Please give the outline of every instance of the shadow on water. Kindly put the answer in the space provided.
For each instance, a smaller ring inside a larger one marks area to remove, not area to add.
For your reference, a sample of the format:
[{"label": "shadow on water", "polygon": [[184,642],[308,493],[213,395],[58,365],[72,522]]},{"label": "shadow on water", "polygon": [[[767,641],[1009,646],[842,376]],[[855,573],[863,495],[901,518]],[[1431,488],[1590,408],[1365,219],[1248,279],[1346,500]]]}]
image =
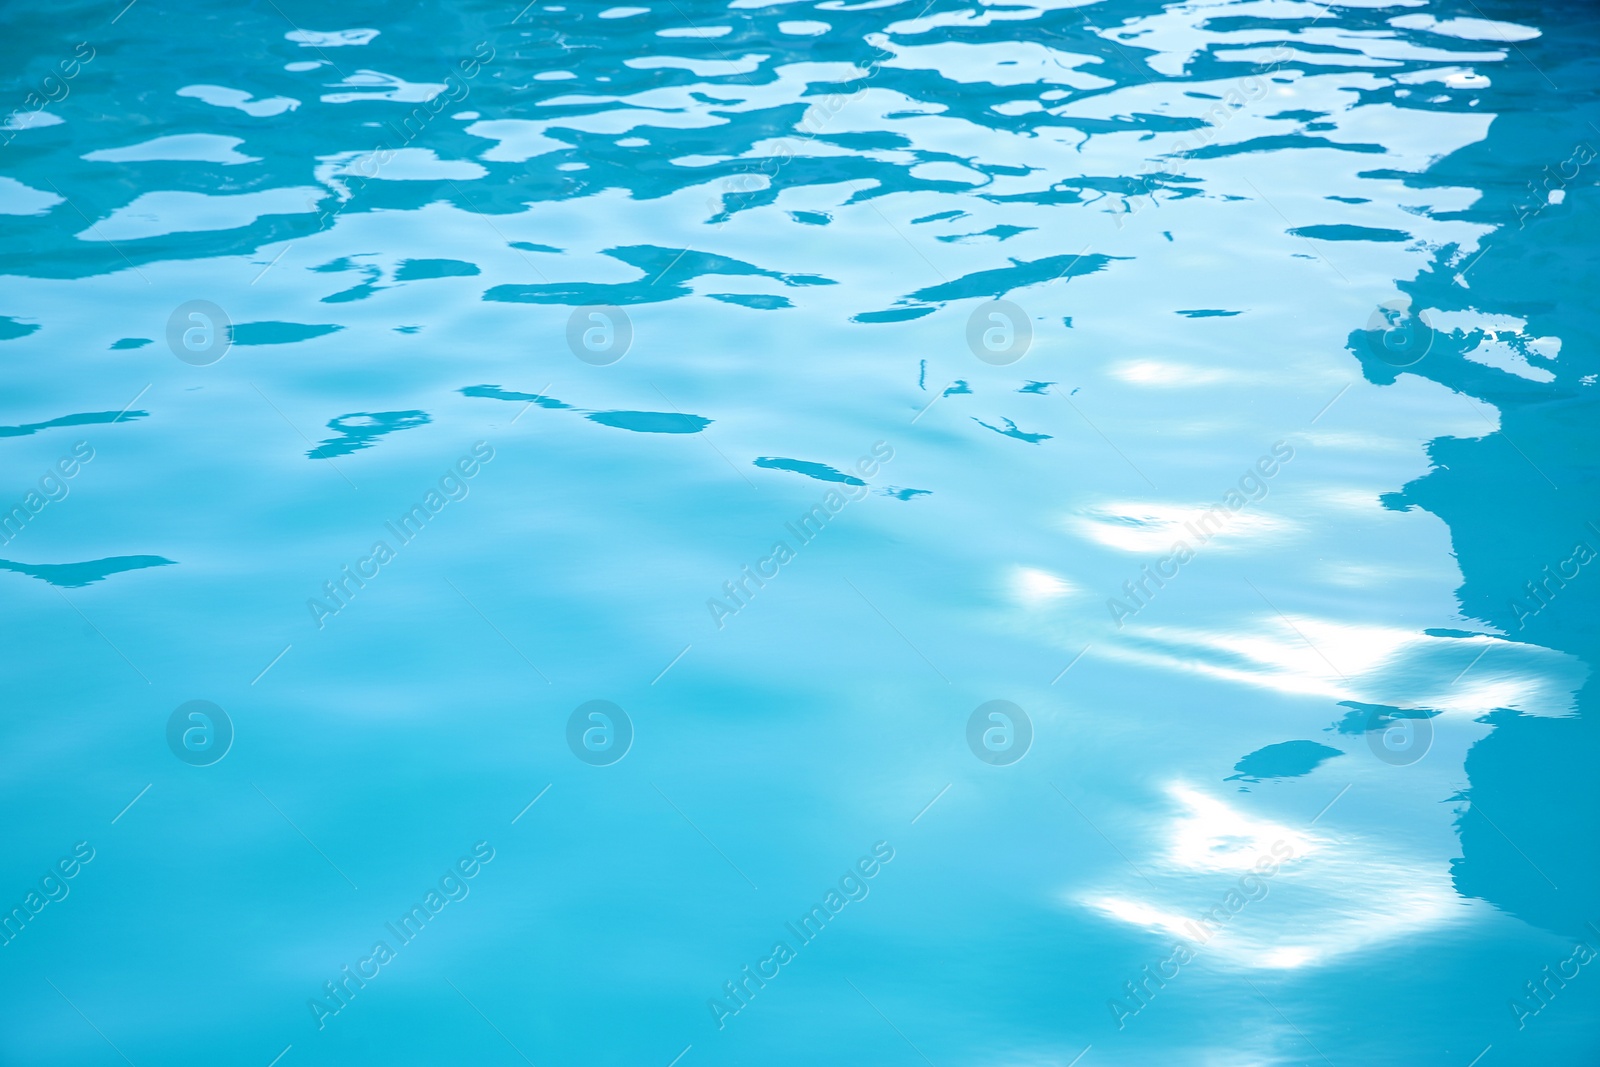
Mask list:
[{"label": "shadow on water", "polygon": [[[1451,217],[1496,225],[1474,252],[1443,248],[1425,272],[1399,288],[1435,322],[1407,339],[1428,351],[1402,345],[1386,355],[1377,333],[1358,330],[1351,342],[1369,381],[1390,385],[1401,374],[1417,374],[1454,390],[1500,425],[1484,424],[1481,437],[1439,437],[1428,446],[1433,469],[1384,501],[1392,509],[1422,508],[1447,522],[1464,581],[1458,591],[1462,613],[1510,640],[1561,651],[1592,667],[1600,650],[1600,501],[1595,470],[1600,324],[1593,253],[1600,236],[1593,198],[1570,191],[1596,185],[1600,144],[1592,86],[1600,23],[1592,11],[1488,3],[1463,6],[1460,15],[1543,26],[1543,37],[1520,45],[1493,73],[1496,116],[1486,139],[1454,154],[1409,184],[1478,187],[1483,195],[1473,207]],[[1487,717],[1494,729],[1471,749],[1465,765],[1470,782],[1457,817],[1462,853],[1453,871],[1456,889],[1559,935],[1595,941],[1585,922],[1600,921],[1600,844],[1580,829],[1600,821],[1600,794],[1594,784],[1600,748],[1600,702],[1592,674],[1568,709],[1498,709]],[[1445,328],[1458,316],[1492,323],[1489,327]],[[1471,670],[1494,672],[1494,647]]]}]

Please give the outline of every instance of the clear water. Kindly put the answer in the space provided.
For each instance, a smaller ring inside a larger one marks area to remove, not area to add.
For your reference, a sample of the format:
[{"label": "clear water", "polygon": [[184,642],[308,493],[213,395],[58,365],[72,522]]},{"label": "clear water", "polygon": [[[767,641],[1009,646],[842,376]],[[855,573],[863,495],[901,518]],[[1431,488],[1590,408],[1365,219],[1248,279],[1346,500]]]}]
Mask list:
[{"label": "clear water", "polygon": [[5,546],[4,860],[0,1062],[20,1064],[1130,1064],[1585,1064],[1600,1059],[1595,663],[1600,503],[1595,477],[1595,19],[1583,5],[1071,2],[498,4],[209,5],[9,5],[0,175]]}]

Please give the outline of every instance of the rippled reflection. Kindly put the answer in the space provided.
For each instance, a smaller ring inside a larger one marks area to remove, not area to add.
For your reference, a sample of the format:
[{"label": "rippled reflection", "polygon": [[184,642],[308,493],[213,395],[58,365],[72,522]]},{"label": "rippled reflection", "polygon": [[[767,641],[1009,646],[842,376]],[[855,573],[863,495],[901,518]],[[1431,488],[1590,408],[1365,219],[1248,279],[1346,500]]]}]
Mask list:
[{"label": "rippled reflection", "polygon": [[[3,14],[9,104],[0,107],[0,338],[11,485],[0,500],[8,675],[5,993],[18,1010],[0,1045],[17,1062],[584,1062],[1195,1063],[1582,1063],[1595,1056],[1600,978],[1558,969],[1600,938],[1593,682],[1600,502],[1595,483],[1591,71],[1591,14],[1490,3],[1091,0],[792,2],[210,8],[143,0],[114,11],[78,2]],[[448,896],[413,939],[388,928],[433,885]],[[788,929],[813,904],[828,912],[825,937]],[[838,876],[866,848],[875,871]]]}]

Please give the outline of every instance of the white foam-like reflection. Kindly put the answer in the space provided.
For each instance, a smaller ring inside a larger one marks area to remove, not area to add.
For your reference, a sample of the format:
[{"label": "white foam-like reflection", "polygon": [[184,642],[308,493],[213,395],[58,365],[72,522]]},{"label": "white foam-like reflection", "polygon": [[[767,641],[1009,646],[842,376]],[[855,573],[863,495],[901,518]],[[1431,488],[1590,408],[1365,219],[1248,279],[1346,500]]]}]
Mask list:
[{"label": "white foam-like reflection", "polygon": [[1487,634],[1472,638],[1448,637],[1383,624],[1335,621],[1303,614],[1281,615],[1263,612],[1251,629],[1233,632],[1179,627],[1151,627],[1100,649],[1106,656],[1275,691],[1406,707],[1422,707],[1474,716],[1499,708],[1512,708],[1527,714],[1554,717],[1569,715],[1586,670],[1578,660],[1564,653]]},{"label": "white foam-like reflection", "polygon": [[1078,587],[1065,578],[1041,569],[1020,566],[1012,569],[1009,579],[1009,589],[1014,600],[1026,606],[1034,606],[1053,601],[1079,592]]},{"label": "white foam-like reflection", "polygon": [[1219,525],[1214,504],[1188,506],[1172,504],[1146,502],[1142,503],[1111,503],[1088,510],[1068,523],[1071,529],[1088,540],[1106,547],[1129,553],[1167,553],[1178,539],[1194,546],[1204,545],[1201,551],[1219,551],[1227,548],[1228,543],[1274,535],[1293,528],[1292,520],[1243,508],[1227,516],[1225,523]]},{"label": "white foam-like reflection", "polygon": [[1120,362],[1111,366],[1108,371],[1111,376],[1131,384],[1163,388],[1184,388],[1218,383],[1247,381],[1249,376],[1241,372],[1219,367],[1208,367],[1145,359]]},{"label": "white foam-like reflection", "polygon": [[1175,940],[1204,964],[1234,969],[1279,970],[1310,968],[1465,919],[1469,913],[1451,883],[1447,865],[1399,856],[1380,841],[1345,834],[1319,833],[1246,812],[1227,801],[1187,786],[1174,784],[1168,792],[1177,809],[1166,817],[1167,848],[1140,864],[1149,888],[1083,892],[1073,902],[1114,920]]}]

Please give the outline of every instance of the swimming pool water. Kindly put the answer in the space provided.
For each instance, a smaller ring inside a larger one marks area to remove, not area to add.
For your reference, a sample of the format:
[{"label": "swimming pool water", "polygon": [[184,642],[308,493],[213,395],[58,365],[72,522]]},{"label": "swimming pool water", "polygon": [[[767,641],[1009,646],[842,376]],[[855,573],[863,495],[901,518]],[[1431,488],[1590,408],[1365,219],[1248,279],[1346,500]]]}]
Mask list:
[{"label": "swimming pool water", "polygon": [[6,602],[0,1063],[427,1064],[1435,1065],[1591,1064],[1600,1059],[1597,634],[1595,203],[1599,24],[1589,9],[1520,3],[1082,0],[347,4],[120,2],[6,9],[0,140],[1,583]]}]

